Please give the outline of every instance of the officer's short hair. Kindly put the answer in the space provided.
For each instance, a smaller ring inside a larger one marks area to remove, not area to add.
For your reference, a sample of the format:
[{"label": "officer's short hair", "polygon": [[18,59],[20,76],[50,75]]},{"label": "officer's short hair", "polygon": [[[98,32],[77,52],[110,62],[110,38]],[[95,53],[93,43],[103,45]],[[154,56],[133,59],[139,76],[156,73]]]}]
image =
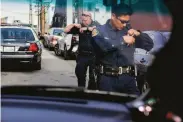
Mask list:
[{"label": "officer's short hair", "polygon": [[113,12],[116,16],[127,15],[132,15],[133,14],[133,10],[132,9],[129,5],[125,4],[117,4],[119,5],[112,6],[112,14]]}]

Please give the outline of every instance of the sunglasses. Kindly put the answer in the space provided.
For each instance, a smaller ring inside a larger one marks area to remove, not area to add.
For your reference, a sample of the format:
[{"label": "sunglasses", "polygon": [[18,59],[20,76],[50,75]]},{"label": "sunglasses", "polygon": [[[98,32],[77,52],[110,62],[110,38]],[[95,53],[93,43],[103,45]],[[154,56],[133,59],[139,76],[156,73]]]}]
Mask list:
[{"label": "sunglasses", "polygon": [[131,22],[129,21],[121,20],[117,18],[122,24],[129,24]]},{"label": "sunglasses", "polygon": [[82,14],[82,16],[89,17],[90,17],[90,15]]}]

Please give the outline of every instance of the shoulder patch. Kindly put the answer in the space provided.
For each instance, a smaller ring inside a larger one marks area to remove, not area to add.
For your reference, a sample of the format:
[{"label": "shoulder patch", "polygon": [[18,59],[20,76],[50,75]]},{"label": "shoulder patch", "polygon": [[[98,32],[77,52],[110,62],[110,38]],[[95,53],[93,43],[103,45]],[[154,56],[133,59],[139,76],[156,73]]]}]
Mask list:
[{"label": "shoulder patch", "polygon": [[99,31],[96,29],[95,28],[92,32],[92,37],[93,37],[99,34]]}]

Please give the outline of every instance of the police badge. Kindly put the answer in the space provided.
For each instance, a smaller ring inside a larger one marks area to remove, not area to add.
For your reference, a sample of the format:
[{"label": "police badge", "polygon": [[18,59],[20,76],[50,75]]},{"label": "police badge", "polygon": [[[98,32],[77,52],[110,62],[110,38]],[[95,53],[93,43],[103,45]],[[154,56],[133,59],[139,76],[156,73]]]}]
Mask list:
[{"label": "police badge", "polygon": [[99,33],[97,29],[94,29],[92,32],[92,37],[96,36],[97,34],[98,36],[98,32]]}]

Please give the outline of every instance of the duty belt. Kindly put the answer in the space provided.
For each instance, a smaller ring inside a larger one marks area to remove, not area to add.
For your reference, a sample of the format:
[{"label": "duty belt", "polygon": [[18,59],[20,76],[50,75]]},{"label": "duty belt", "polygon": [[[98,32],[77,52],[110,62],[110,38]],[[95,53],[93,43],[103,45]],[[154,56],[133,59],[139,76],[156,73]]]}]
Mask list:
[{"label": "duty belt", "polygon": [[84,55],[90,55],[88,56],[95,54],[91,51],[79,51],[79,54]]},{"label": "duty belt", "polygon": [[124,74],[134,74],[134,70],[132,66],[119,67],[115,68],[111,67],[100,66],[100,74],[108,75],[117,76]]}]

